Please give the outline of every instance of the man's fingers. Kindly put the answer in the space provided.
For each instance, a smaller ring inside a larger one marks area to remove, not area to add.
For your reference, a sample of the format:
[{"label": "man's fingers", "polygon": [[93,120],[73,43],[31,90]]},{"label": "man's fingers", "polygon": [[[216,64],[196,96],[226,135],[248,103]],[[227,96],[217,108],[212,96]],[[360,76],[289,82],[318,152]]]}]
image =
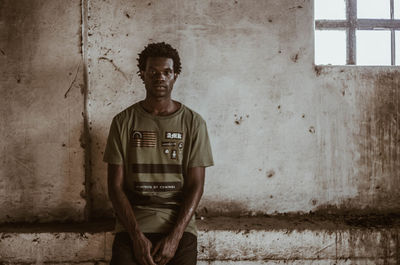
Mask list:
[{"label": "man's fingers", "polygon": [[146,258],[146,264],[151,265],[156,265],[152,258],[153,257],[149,254],[151,253],[147,253]]},{"label": "man's fingers", "polygon": [[161,261],[161,262],[157,264],[162,265],[163,265],[167,264],[170,260],[171,259],[164,257]]},{"label": "man's fingers", "polygon": [[148,254],[150,253],[143,253],[143,255],[141,259],[142,260],[142,264],[147,265],[155,265],[155,264],[152,259],[150,255]]},{"label": "man's fingers", "polygon": [[152,246],[152,244],[149,240],[145,239],[144,239],[141,244],[141,245],[137,250],[138,256],[140,256],[136,258],[141,261],[141,264],[146,265],[156,265],[153,260],[152,256],[150,255]]},{"label": "man's fingers", "polygon": [[159,264],[161,260],[161,257],[158,255],[157,255],[153,258],[154,262],[157,262],[155,263]]},{"label": "man's fingers", "polygon": [[156,263],[159,265],[163,265],[167,264],[170,260],[170,258],[164,254],[167,254],[165,253],[159,253],[159,257],[158,255],[160,261]]},{"label": "man's fingers", "polygon": [[154,250],[152,255],[153,257],[154,263],[155,261],[158,265],[162,265],[168,263],[166,262],[165,261],[165,256],[163,256],[162,250],[163,250],[162,246],[163,246],[162,244],[158,244],[156,245],[157,249]]},{"label": "man's fingers", "polygon": [[151,257],[152,255],[154,258],[154,256],[158,251],[159,250],[161,245],[161,241],[159,242],[157,242],[157,243],[153,249],[151,253]]},{"label": "man's fingers", "polygon": [[[145,257],[147,261],[148,264],[151,265],[156,265],[151,254],[151,251],[152,245],[151,241],[148,240],[147,242],[148,242],[147,248],[146,250]],[[156,246],[157,248],[157,245]]]},{"label": "man's fingers", "polygon": [[159,260],[161,261],[156,264],[158,265],[165,265],[166,263],[166,261],[164,257],[163,259]]},{"label": "man's fingers", "polygon": [[145,257],[144,256],[140,259],[139,260],[140,264],[147,265],[149,265]]},{"label": "man's fingers", "polygon": [[147,240],[147,244],[148,252],[150,252],[152,248],[152,244],[150,240]]},{"label": "man's fingers", "polygon": [[154,257],[153,258],[154,262],[157,262],[155,263],[160,264],[160,262],[161,262],[163,258],[161,254],[160,253],[156,253]]}]

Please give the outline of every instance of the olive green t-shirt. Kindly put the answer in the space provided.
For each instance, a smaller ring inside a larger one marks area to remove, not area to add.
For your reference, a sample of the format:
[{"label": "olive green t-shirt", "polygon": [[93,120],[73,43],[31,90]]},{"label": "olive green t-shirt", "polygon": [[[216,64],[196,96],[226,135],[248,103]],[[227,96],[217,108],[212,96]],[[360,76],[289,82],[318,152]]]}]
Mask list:
[{"label": "olive green t-shirt", "polygon": [[[188,168],[197,167],[206,167],[214,165],[206,124],[200,115],[182,104],[176,112],[167,116],[156,116],[145,111],[139,101],[115,116],[112,121],[103,160],[111,164],[119,164],[124,166],[124,190],[133,208],[140,230],[145,233],[169,233],[175,224],[180,205],[183,200],[182,188]],[[194,215],[185,231],[197,235]],[[115,232],[125,231],[125,229],[117,217]]]}]

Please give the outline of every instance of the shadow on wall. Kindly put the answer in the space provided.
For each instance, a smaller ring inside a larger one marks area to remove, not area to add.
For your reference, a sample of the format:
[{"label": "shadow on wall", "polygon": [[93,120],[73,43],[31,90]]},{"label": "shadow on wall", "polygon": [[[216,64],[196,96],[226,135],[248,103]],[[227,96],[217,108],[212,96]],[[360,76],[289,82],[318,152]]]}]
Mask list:
[{"label": "shadow on wall", "polygon": [[[3,150],[2,186],[1,213],[0,220],[6,222],[50,222],[83,221],[83,209],[84,205],[79,206],[82,202],[77,201],[77,197],[84,195],[84,188],[81,188],[77,185],[76,180],[72,175],[74,174],[72,160],[81,157],[81,151],[73,147],[71,149],[65,144],[58,140],[54,141],[50,140],[49,131],[60,130],[55,123],[53,128],[37,126],[34,130],[34,133],[18,132],[14,135],[8,137],[9,140]],[[71,128],[71,132],[81,132],[81,127]],[[66,130],[63,126],[61,130]],[[83,187],[83,183],[79,183]]]},{"label": "shadow on wall", "polygon": [[97,200],[92,202],[92,214],[93,218],[113,218],[114,214],[110,200],[108,196],[107,174],[103,173],[107,171],[107,163],[103,162],[103,156],[108,135],[109,129],[111,123],[111,119],[107,124],[107,128],[105,130],[97,129],[93,129],[90,131],[91,145],[91,159],[92,173],[90,186],[91,200]]},{"label": "shadow on wall", "polygon": [[[62,1],[54,1],[52,5],[47,5],[42,1],[18,1],[6,0],[0,2],[1,21],[0,26],[0,58],[6,62],[0,66],[3,75],[0,84],[1,93],[0,104],[1,117],[0,128],[2,137],[0,153],[2,165],[0,172],[0,222],[40,222],[63,221],[82,221],[85,203],[79,194],[84,190],[82,152],[78,140],[82,130],[82,96],[78,90],[83,68],[79,70],[76,63],[80,58],[80,41],[79,22],[76,23],[76,32],[70,46],[66,45],[60,53],[54,54],[58,46],[65,38],[65,32],[54,30],[49,24],[57,14],[53,14],[51,8],[56,8]],[[64,95],[68,88],[72,88],[66,99]],[[78,45],[72,48],[75,39]],[[67,54],[71,49],[74,54]],[[78,3],[76,11],[80,12]],[[75,71],[78,78],[74,79]]]}]

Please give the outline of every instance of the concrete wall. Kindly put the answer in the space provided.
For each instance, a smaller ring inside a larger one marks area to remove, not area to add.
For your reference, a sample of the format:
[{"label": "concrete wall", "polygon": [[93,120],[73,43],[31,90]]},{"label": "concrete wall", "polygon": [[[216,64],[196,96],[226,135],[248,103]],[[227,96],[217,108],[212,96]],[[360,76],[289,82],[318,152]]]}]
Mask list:
[{"label": "concrete wall", "polygon": [[[26,221],[83,220],[86,203],[95,217],[112,216],[111,207],[107,197],[106,166],[101,160],[111,119],[118,112],[144,97],[143,85],[136,73],[136,56],[148,42],[167,41],[178,49],[182,57],[183,71],[175,86],[174,97],[200,113],[207,120],[216,166],[207,170],[206,190],[199,209],[200,214],[250,215],[318,211],[322,213],[351,210],[360,213],[371,211],[400,212],[400,196],[397,188],[400,183],[399,93],[400,71],[394,67],[313,67],[313,0],[241,0],[191,1],[175,0],[155,1],[97,0],[83,1],[84,16],[81,21],[81,1],[36,1],[2,1],[0,30],[1,88],[1,128],[0,221]],[[85,70],[88,80],[85,84]]]},{"label": "concrete wall", "polygon": [[83,77],[82,72],[84,68],[81,52],[81,9],[79,0],[67,1],[59,0],[51,1],[27,0],[21,1],[5,0],[0,2],[0,69],[1,73],[0,86],[0,162],[0,222],[42,222],[72,220],[79,221],[84,219],[85,196],[84,153],[80,141],[83,128]]},{"label": "concrete wall", "polygon": [[101,159],[111,118],[121,110],[144,97],[143,85],[136,74],[136,56],[148,42],[167,41],[179,50],[183,61],[183,70],[175,87],[174,97],[200,113],[207,120],[215,158],[216,166],[207,170],[206,190],[200,208],[201,215],[222,214],[230,215],[251,214],[269,214],[295,212],[306,213],[310,211],[335,212],[344,210],[398,212],[400,208],[400,196],[396,188],[400,185],[399,108],[399,70],[393,67],[313,67],[313,1],[297,0],[271,1],[180,1],[176,0],[156,1],[90,0],[89,5],[89,47],[90,67],[89,106],[92,142],[92,195],[94,215],[101,216],[110,214],[106,193],[106,166]]}]

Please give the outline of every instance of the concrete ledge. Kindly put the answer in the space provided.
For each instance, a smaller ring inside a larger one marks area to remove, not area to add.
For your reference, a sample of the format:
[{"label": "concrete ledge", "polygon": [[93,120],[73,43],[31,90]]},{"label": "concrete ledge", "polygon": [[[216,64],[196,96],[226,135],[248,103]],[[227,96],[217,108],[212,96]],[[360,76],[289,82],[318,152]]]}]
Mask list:
[{"label": "concrete ledge", "polygon": [[[269,264],[400,264],[400,229],[397,224],[386,228],[378,227],[357,227],[335,222],[313,220],[308,225],[288,221],[290,229],[284,229],[278,224],[275,228],[271,225],[275,222],[283,223],[279,218],[207,218],[198,222],[199,229],[198,246],[199,256],[199,264],[244,264],[248,265]],[[91,232],[81,232],[84,226],[77,227],[69,226],[69,231],[55,231],[58,226],[44,226],[40,228],[32,226],[30,231],[13,231],[17,227],[4,226],[0,228],[0,263],[7,264],[107,264],[111,256],[111,248],[114,235],[109,229],[113,226],[96,223],[91,225]],[[107,228],[106,231],[94,231],[101,228]]]},{"label": "concrete ledge", "polygon": [[3,233],[0,237],[0,262],[23,263],[33,263],[37,264],[50,263],[60,263],[64,262],[83,263],[89,261],[104,261],[108,260],[108,253],[110,249],[112,237],[111,232],[93,233],[76,233],[72,232],[66,233],[53,233],[45,232],[43,233]]}]

